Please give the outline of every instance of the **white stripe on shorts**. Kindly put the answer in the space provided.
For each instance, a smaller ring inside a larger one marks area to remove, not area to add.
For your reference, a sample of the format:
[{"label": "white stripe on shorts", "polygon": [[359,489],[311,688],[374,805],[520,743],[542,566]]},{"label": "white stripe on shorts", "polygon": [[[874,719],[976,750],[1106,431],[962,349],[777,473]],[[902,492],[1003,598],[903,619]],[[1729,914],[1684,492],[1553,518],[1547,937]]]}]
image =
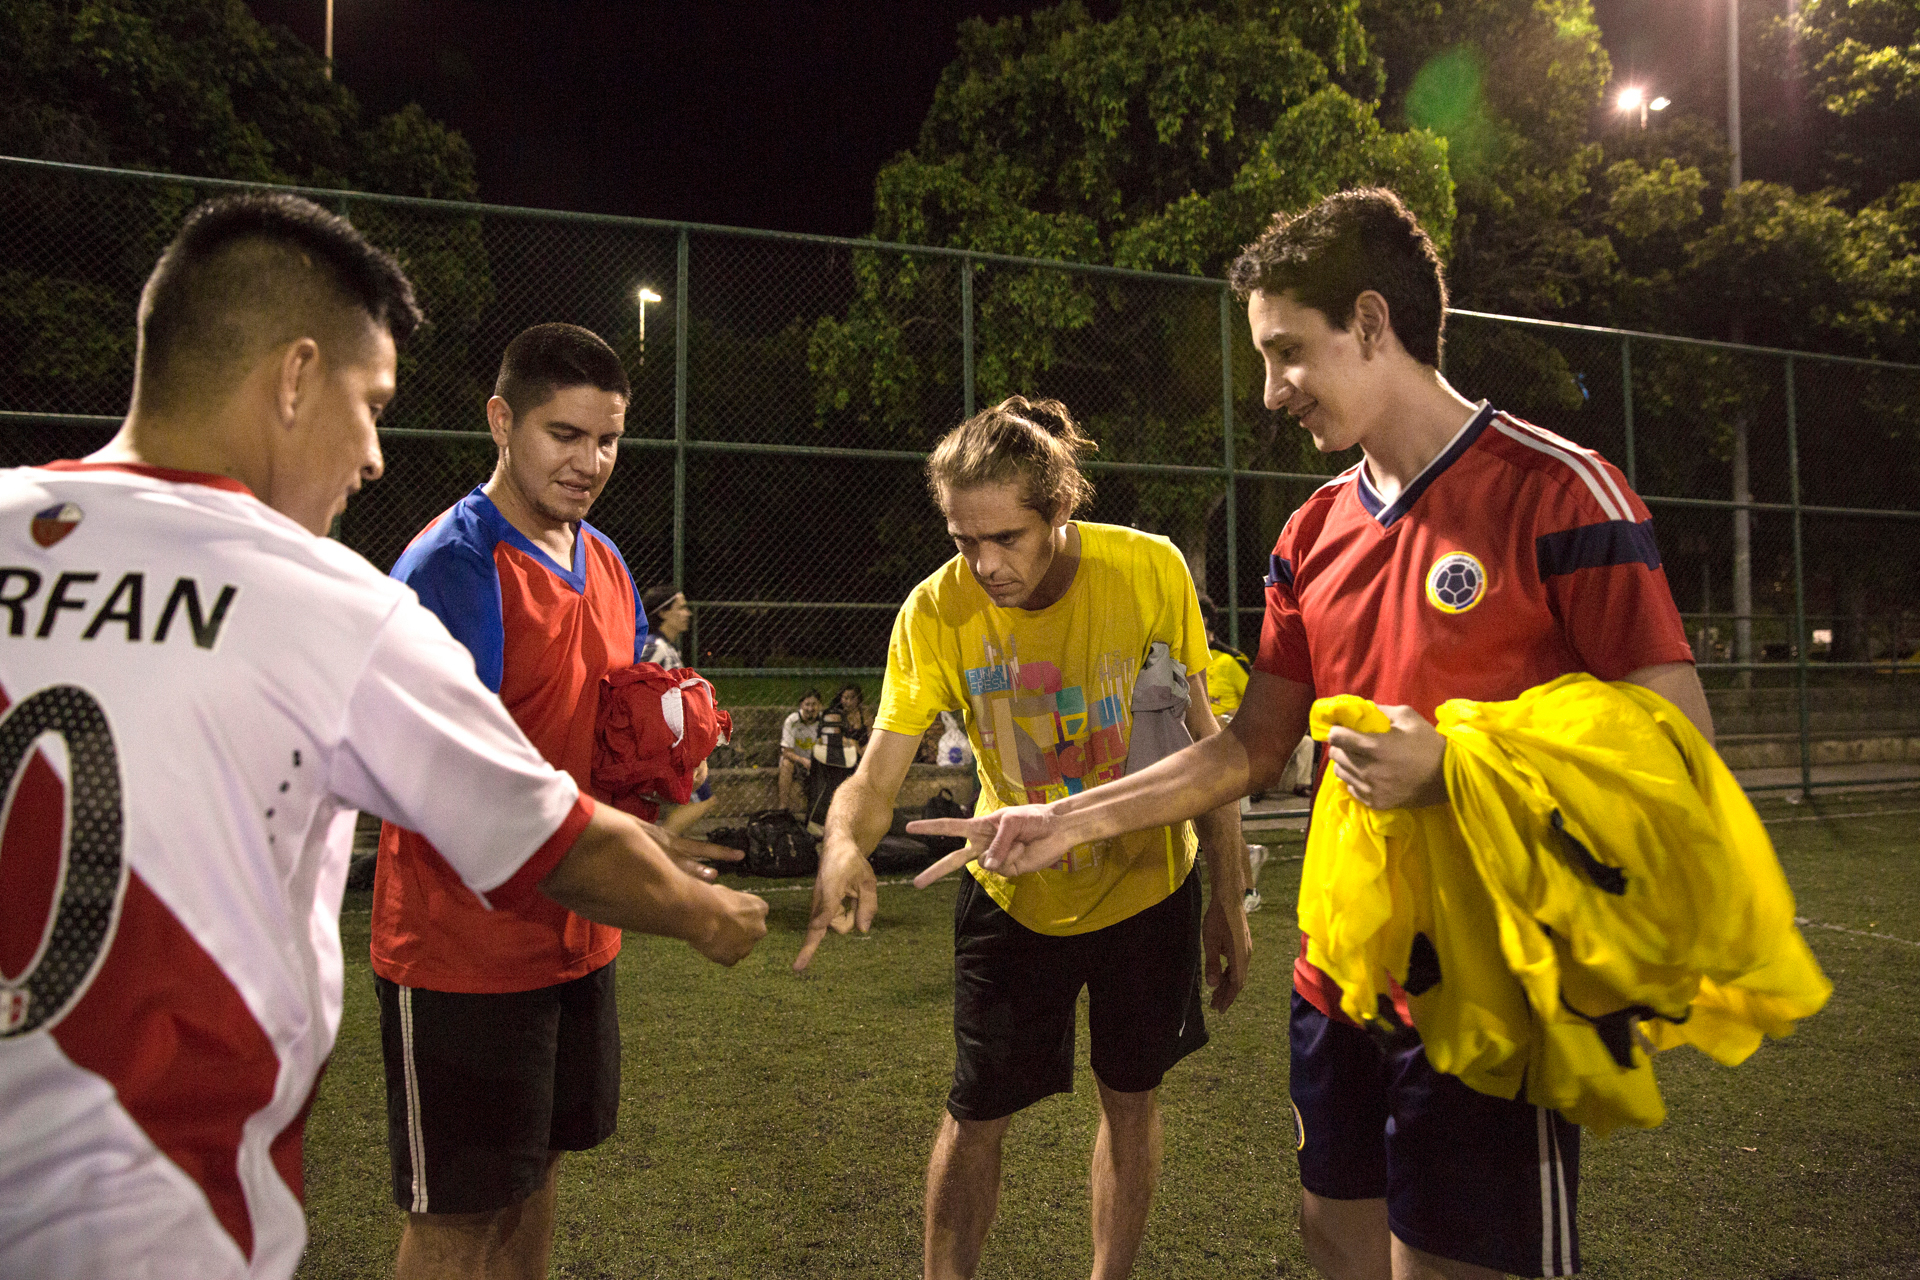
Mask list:
[{"label": "white stripe on shorts", "polygon": [[1541,1216],[1541,1274],[1548,1277],[1573,1275],[1571,1215],[1565,1173],[1557,1132],[1547,1108],[1536,1106],[1536,1128],[1540,1170]]},{"label": "white stripe on shorts", "polygon": [[413,1197],[410,1209],[417,1214],[429,1212],[429,1199],[424,1167],[424,1137],[421,1122],[418,1085],[414,1056],[414,1032],[412,1010],[412,989],[401,985],[398,989],[407,1126]]}]

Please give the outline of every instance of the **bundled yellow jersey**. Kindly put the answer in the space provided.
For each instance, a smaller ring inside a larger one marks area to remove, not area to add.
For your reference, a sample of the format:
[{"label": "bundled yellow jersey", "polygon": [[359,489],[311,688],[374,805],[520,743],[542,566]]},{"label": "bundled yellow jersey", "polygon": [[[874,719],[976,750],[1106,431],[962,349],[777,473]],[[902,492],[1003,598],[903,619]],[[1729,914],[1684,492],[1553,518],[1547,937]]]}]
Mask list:
[{"label": "bundled yellow jersey", "polygon": [[[1124,775],[1133,743],[1136,708],[1151,705],[1152,693],[1142,682],[1150,648],[1165,645],[1160,670],[1170,663],[1178,675],[1204,672],[1209,656],[1195,590],[1182,557],[1168,540],[1122,527],[1078,522],[1081,556],[1071,585],[1059,600],[1037,611],[996,606],[958,555],[915,588],[896,617],[876,729],[918,737],[943,710],[963,710],[982,785],[980,814],[1012,805],[1050,802]],[[970,864],[969,870],[1003,909],[1028,928],[1055,936],[1090,932],[1124,920],[1160,902],[1184,881],[1197,851],[1190,824],[1178,823],[1077,847],[1058,865],[1009,880]]]},{"label": "bundled yellow jersey", "polygon": [[[1389,977],[1403,986],[1431,1064],[1485,1093],[1526,1098],[1603,1133],[1622,1124],[1650,1127],[1665,1118],[1648,1051],[1690,1044],[1731,1066],[1821,1008],[1832,990],[1794,924],[1792,896],[1762,824],[1715,751],[1676,708],[1651,690],[1575,673],[1505,702],[1450,701],[1439,708],[1438,728],[1447,738],[1448,806],[1380,813],[1361,807],[1332,775],[1322,786],[1301,889],[1301,925],[1311,936],[1309,958],[1342,985],[1343,1010],[1359,1021],[1375,1017]],[[1315,736],[1334,724],[1380,733],[1386,720],[1370,702],[1348,696],[1315,704]]]}]

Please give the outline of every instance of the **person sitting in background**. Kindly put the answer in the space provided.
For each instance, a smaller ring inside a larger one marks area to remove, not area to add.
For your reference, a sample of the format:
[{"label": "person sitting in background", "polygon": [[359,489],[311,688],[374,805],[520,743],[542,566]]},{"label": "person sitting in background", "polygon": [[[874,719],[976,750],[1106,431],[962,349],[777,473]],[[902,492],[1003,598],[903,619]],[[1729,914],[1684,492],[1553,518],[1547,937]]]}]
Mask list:
[{"label": "person sitting in background", "polygon": [[863,691],[858,684],[849,683],[841,688],[836,698],[837,708],[840,712],[842,729],[845,735],[862,746],[867,742],[872,726],[872,713],[865,708]]},{"label": "person sitting in background", "polygon": [[822,700],[819,690],[809,689],[800,700],[797,711],[789,714],[782,726],[778,780],[778,805],[795,813],[804,809],[804,796],[796,786],[796,768],[803,780],[813,761],[813,748],[819,731]]},{"label": "person sitting in background", "polygon": [[670,670],[686,666],[678,646],[690,623],[691,609],[682,590],[670,584],[656,584],[642,593],[641,602],[649,622],[649,634],[637,660],[655,663],[665,669]]},{"label": "person sitting in background", "polygon": [[[641,602],[649,623],[649,634],[638,656],[638,661],[654,663],[670,671],[685,666],[678,644],[690,625],[691,609],[682,590],[671,584],[656,584],[642,593]],[[711,783],[701,774],[700,779],[691,803],[672,807],[662,813],[659,825],[676,834],[685,833],[714,805]]]}]

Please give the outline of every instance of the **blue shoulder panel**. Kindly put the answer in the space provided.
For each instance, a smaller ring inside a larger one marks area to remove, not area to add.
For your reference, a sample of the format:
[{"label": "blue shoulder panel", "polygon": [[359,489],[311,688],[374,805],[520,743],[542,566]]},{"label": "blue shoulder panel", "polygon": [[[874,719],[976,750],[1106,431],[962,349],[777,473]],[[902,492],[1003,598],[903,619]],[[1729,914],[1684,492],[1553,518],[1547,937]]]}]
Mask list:
[{"label": "blue shoulder panel", "polygon": [[500,585],[493,552],[509,526],[477,487],[411,543],[396,563],[390,576],[411,586],[420,600],[472,654],[479,680],[497,694],[502,682],[505,638]]}]

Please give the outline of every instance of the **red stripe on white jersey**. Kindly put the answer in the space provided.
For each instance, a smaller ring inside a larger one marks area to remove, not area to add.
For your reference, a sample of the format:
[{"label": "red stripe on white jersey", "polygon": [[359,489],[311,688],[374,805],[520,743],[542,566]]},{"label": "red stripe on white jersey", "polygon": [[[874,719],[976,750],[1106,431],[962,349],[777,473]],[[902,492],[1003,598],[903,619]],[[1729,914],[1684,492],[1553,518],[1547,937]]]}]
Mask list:
[{"label": "red stripe on white jersey", "polygon": [[200,1186],[216,1218],[246,1257],[253,1255],[253,1227],[237,1164],[244,1122],[270,1102],[280,1067],[275,1049],[228,977],[136,873],[130,874],[117,931],[94,982],[51,1033],[72,1062],[105,1078],[114,1088],[122,1106],[161,1151]]}]

